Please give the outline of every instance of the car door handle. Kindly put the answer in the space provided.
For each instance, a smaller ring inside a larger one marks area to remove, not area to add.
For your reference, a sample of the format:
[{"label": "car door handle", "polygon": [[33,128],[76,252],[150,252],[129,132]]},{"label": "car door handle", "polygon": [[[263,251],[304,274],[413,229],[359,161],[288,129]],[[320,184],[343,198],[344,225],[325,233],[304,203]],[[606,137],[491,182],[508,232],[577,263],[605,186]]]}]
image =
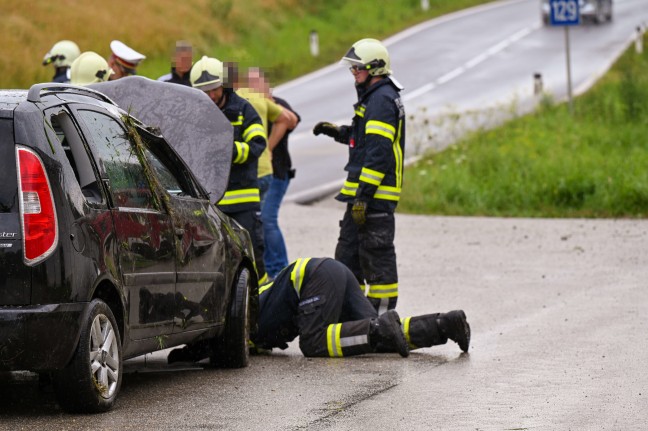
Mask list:
[{"label": "car door handle", "polygon": [[181,228],[176,228],[175,231],[176,236],[180,237],[184,236],[185,233],[185,229]]}]

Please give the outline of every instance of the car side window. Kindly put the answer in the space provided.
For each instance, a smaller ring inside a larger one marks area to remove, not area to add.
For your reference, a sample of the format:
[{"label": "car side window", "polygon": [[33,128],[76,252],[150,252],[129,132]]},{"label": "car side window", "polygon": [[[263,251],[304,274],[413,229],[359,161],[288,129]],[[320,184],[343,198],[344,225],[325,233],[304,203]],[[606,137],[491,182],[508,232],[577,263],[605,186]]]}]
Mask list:
[{"label": "car side window", "polygon": [[110,188],[112,193],[115,206],[128,208],[151,209],[157,209],[153,193],[150,188],[145,172],[138,158],[133,145],[128,138],[124,129],[121,124],[111,117],[94,111],[80,110],[78,112],[86,125],[90,139],[98,152],[97,156],[110,183]]},{"label": "car side window", "polygon": [[180,182],[174,175],[162,162],[158,157],[153,154],[150,150],[146,149],[145,154],[151,165],[155,174],[159,181],[162,188],[172,195],[186,195],[187,193],[180,184]]}]

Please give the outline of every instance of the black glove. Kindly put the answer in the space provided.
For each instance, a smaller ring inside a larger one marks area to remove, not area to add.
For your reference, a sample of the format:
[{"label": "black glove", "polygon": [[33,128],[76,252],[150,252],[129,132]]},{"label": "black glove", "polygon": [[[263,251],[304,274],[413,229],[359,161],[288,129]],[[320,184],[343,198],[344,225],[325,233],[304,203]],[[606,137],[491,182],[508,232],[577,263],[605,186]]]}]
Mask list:
[{"label": "black glove", "polygon": [[357,199],[353,202],[352,211],[352,218],[356,225],[361,225],[365,224],[366,220],[366,216],[367,202]]},{"label": "black glove", "polygon": [[340,130],[339,126],[329,122],[318,122],[313,129],[314,135],[324,134],[333,138],[337,140],[340,136]]}]

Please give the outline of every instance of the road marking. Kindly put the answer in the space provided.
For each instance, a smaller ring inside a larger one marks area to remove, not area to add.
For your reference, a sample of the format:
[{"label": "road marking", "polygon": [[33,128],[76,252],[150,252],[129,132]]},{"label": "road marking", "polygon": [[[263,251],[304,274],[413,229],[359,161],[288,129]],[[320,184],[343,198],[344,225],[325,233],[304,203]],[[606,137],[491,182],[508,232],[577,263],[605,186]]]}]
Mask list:
[{"label": "road marking", "polygon": [[[383,44],[388,47],[418,33],[439,25],[489,10],[508,6],[512,4],[526,2],[529,0],[507,0],[503,1],[498,1],[477,6],[434,18],[414,26],[395,35],[383,40]],[[290,89],[295,86],[311,81],[328,74],[334,70],[340,68],[339,63],[334,63],[323,68],[293,80],[280,85],[274,88],[274,92],[279,93]]]},{"label": "road marking", "polygon": [[541,27],[539,23],[533,26],[523,28],[512,35],[492,46],[475,57],[467,61],[464,65],[460,66],[436,79],[433,83],[429,83],[403,95],[402,100],[409,101],[418,97],[462,75],[467,71],[471,69],[495,55],[501,52],[513,44]]}]

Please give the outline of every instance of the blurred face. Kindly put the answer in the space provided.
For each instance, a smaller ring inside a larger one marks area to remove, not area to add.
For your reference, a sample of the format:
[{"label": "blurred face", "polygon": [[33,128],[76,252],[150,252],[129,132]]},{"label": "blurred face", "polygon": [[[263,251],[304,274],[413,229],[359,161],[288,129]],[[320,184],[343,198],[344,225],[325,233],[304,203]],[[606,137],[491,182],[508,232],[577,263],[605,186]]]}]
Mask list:
[{"label": "blurred face", "polygon": [[127,76],[129,76],[129,74],[115,59],[112,55],[111,55],[108,60],[108,64],[111,69],[112,69],[114,73],[110,75],[109,80],[114,80]]},{"label": "blurred face", "polygon": [[248,83],[249,87],[266,96],[267,98],[270,94],[269,87],[262,73],[257,69],[252,68],[248,72]]},{"label": "blurred face", "polygon": [[181,50],[176,52],[174,60],[174,66],[178,74],[184,74],[190,71],[192,64],[192,50]]}]

